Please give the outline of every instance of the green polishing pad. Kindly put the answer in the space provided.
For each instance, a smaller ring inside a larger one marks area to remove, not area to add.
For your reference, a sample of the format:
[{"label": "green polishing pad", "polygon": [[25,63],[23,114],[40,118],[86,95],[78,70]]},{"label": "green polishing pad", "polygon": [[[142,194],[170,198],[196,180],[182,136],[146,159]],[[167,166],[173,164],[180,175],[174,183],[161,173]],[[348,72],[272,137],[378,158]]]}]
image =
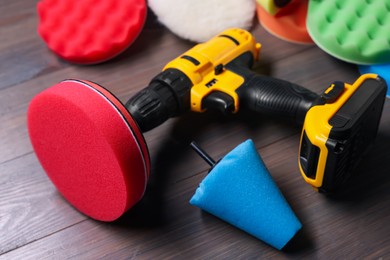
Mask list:
[{"label": "green polishing pad", "polygon": [[390,0],[310,0],[308,9],[307,26],[310,35],[316,44],[326,52],[335,57],[348,62],[359,64],[369,64],[390,63]]}]

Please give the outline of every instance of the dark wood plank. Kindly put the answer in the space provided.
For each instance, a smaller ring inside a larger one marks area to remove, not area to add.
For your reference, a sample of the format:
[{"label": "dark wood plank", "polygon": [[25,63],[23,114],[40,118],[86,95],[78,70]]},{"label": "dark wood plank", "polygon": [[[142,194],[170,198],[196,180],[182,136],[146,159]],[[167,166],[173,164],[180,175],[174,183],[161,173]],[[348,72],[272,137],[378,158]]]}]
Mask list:
[{"label": "dark wood plank", "polygon": [[1,12],[0,21],[0,33],[1,37],[0,48],[0,58],[2,62],[0,64],[0,89],[12,86],[19,83],[23,82],[35,77],[69,65],[60,60],[48,50],[43,41],[39,36],[37,32],[37,27],[38,19],[36,13],[36,1],[3,1],[0,8]]},{"label": "dark wood plank", "polygon": [[0,255],[9,251],[20,247],[79,222],[87,218],[76,211],[67,203],[61,197],[45,175],[43,175],[36,158],[32,151],[30,153],[5,163],[0,164],[0,230],[1,234],[0,239]]}]

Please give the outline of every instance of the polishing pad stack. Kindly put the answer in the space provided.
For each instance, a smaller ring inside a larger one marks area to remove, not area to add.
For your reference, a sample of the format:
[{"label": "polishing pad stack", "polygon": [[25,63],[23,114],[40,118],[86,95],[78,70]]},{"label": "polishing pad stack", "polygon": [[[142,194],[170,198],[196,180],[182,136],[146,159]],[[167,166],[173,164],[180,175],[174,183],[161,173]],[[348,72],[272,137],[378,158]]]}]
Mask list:
[{"label": "polishing pad stack", "polygon": [[105,1],[83,0],[43,0],[38,3],[38,11],[39,19],[38,32],[47,45],[51,50],[62,58],[70,62],[84,64],[99,63],[112,58],[124,51],[137,37],[142,29],[146,18],[147,10],[145,0],[115,0]]},{"label": "polishing pad stack", "polygon": [[120,101],[105,89],[98,85],[88,81],[66,80],[44,91],[36,96],[30,104],[28,112],[28,128],[31,142],[39,161],[49,177],[62,195],[78,210],[94,219],[105,221],[111,221],[116,219],[141,199],[144,193],[150,170],[150,165],[147,147],[142,135],[135,122]]},{"label": "polishing pad stack", "polygon": [[212,214],[245,231],[268,244],[280,250],[288,243],[301,228],[301,224],[269,174],[254,145],[250,139],[238,146],[224,157],[210,172],[200,184],[190,202],[192,204]]},{"label": "polishing pad stack", "polygon": [[[306,24],[307,10],[308,4],[307,0],[278,1],[272,0],[257,0],[257,11],[258,19],[262,26],[270,33],[277,37],[290,42],[308,44],[312,44],[313,42],[307,31]],[[280,2],[278,7],[275,2]]]}]

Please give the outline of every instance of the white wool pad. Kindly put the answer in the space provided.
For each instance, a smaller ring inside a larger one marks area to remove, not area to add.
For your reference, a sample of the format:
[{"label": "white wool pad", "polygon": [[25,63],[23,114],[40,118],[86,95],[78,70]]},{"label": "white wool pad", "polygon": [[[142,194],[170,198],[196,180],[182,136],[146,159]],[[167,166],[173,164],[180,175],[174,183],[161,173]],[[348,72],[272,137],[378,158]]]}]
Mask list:
[{"label": "white wool pad", "polygon": [[256,1],[252,0],[164,0],[148,0],[148,4],[150,8],[156,15],[159,21],[175,34],[182,38],[197,42],[204,42],[215,36],[226,29],[235,27],[249,30],[252,25],[256,9]]}]

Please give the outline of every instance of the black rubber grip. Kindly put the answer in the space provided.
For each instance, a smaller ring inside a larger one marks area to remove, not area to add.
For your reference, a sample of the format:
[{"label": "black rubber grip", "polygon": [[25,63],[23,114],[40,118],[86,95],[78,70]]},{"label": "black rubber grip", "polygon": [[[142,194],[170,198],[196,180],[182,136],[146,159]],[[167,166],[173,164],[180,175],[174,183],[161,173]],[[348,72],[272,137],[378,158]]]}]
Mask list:
[{"label": "black rubber grip", "polygon": [[240,108],[247,109],[272,116],[276,116],[289,118],[300,124],[303,123],[306,113],[312,106],[318,104],[321,100],[319,95],[305,88],[287,81],[257,74],[251,73],[251,75],[247,75],[245,82],[237,91],[240,98]]}]

